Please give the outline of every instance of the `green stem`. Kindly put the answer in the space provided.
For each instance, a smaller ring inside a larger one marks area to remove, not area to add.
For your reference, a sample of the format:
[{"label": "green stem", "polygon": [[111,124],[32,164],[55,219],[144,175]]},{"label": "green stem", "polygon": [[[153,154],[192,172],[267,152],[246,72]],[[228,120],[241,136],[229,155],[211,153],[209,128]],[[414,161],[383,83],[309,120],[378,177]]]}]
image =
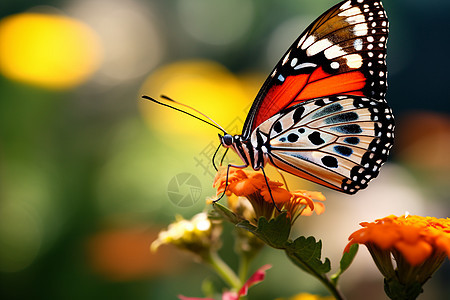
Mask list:
[{"label": "green stem", "polygon": [[317,274],[316,278],[318,278],[327,288],[334,297],[337,300],[344,300],[345,298],[342,294],[337,288],[330,280],[327,276],[323,275],[321,276]]},{"label": "green stem", "polygon": [[294,257],[290,256],[291,259],[295,258],[295,261],[299,266],[310,274],[317,278],[321,283],[323,283],[336,300],[345,300],[344,296],[327,276],[318,272],[311,266],[309,264],[298,257],[294,256]]},{"label": "green stem", "polygon": [[313,269],[315,268],[310,267],[307,263],[303,262],[304,267],[309,270],[312,275],[325,285],[325,286],[333,296],[336,300],[345,300],[345,298],[342,294],[327,276],[325,275],[320,274]]},{"label": "green stem", "polygon": [[239,277],[241,282],[245,282],[247,278],[249,269],[250,261],[251,260],[248,254],[244,253],[242,253],[240,257],[239,272]]},{"label": "green stem", "polygon": [[237,291],[243,286],[242,282],[230,267],[219,257],[218,253],[214,251],[210,251],[208,254],[203,257],[205,262],[210,265],[223,280],[233,289]]}]

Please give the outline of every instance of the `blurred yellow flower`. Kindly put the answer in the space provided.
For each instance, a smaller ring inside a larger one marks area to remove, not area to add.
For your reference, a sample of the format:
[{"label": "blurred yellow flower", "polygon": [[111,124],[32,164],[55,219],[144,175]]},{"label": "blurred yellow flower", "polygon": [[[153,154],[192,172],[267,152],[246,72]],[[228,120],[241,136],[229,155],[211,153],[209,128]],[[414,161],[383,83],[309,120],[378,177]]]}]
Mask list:
[{"label": "blurred yellow flower", "polygon": [[[202,60],[192,60],[173,63],[162,67],[151,74],[142,86],[141,93],[156,98],[163,94],[175,100],[191,106],[207,115],[231,133],[240,133],[248,110],[258,87],[254,88],[254,94],[250,95],[245,84],[223,66],[215,62]],[[185,137],[184,142],[200,136],[204,137],[207,131],[207,140],[216,139],[218,145],[217,130],[190,117],[165,107],[160,107],[148,101],[140,101],[140,108],[146,120],[155,131],[164,134],[178,135]]]},{"label": "blurred yellow flower", "polygon": [[202,257],[212,249],[217,249],[220,245],[219,238],[221,231],[221,225],[212,222],[208,217],[206,213],[199,213],[190,220],[184,220],[181,216],[177,216],[177,221],[169,225],[168,229],[160,232],[158,237],[152,244],[150,249],[154,252],[163,244],[171,244],[182,250],[187,250]]},{"label": "blurred yellow flower", "polygon": [[74,87],[84,82],[92,73],[96,71],[101,61],[102,53],[101,44],[99,38],[94,31],[85,24],[75,19],[60,15],[36,13],[23,13],[9,16],[0,21],[0,72],[11,79],[51,89],[65,89]]},{"label": "blurred yellow flower", "polygon": [[279,300],[334,300],[335,298],[330,296],[326,297],[323,297],[307,293],[301,293],[286,299],[276,299]]}]

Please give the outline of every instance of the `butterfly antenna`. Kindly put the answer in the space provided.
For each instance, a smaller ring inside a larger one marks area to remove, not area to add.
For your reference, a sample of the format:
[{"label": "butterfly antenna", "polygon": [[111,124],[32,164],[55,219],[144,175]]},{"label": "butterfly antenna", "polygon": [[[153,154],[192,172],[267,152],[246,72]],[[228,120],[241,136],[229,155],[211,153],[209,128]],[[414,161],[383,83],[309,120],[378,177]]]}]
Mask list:
[{"label": "butterfly antenna", "polygon": [[175,107],[165,103],[163,103],[151,97],[144,95],[143,94],[142,98],[173,109],[181,112],[197,119],[216,128],[220,130],[226,134],[227,132],[218,124],[213,120],[206,115],[196,109],[192,107],[174,100],[164,95],[159,96],[164,99],[172,102],[190,109],[194,111],[208,119],[210,122],[207,121],[201,118],[181,109]]}]

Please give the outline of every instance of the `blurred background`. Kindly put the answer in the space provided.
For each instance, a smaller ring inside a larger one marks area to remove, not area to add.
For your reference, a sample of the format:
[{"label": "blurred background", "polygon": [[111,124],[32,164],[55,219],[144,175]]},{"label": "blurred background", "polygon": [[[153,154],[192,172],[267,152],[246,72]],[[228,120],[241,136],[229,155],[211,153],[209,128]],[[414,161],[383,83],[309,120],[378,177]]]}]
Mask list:
[{"label": "blurred background", "polygon": [[[205,199],[214,195],[212,183],[215,172],[211,164],[212,153],[218,145],[217,130],[189,117],[139,98],[143,93],[155,97],[162,93],[201,110],[233,133],[239,133],[248,110],[259,88],[280,57],[308,24],[338,1],[324,0],[52,0],[45,1],[8,0],[0,2],[0,298],[5,299],[175,299],[176,295],[201,296],[201,281],[208,276],[219,289],[223,284],[209,269],[192,261],[188,255],[163,245],[156,254],[149,253],[149,246],[160,230],[174,220],[176,214],[189,218],[205,208]],[[391,26],[388,50],[389,87],[387,97],[397,120],[396,141],[392,157],[369,187],[352,198],[297,179],[288,178],[292,187],[323,191],[327,198],[325,214],[298,220],[295,234],[312,235],[323,240],[324,256],[330,257],[335,270],[349,234],[358,228],[358,223],[390,215],[403,213],[447,217],[450,212],[450,97],[448,67],[450,2],[446,0],[384,0]],[[290,264],[284,254],[266,248],[252,266],[252,270],[266,263],[273,264],[265,283],[251,289],[250,294],[256,300],[290,296],[302,291],[327,295],[319,283]],[[384,299],[382,279],[362,246],[354,266],[343,276],[341,284],[349,299]],[[449,293],[450,268],[448,260],[426,285],[422,299],[444,299]],[[225,241],[221,253],[226,261],[236,267],[231,228],[226,226]],[[276,180],[277,173],[272,170],[269,176]]]}]

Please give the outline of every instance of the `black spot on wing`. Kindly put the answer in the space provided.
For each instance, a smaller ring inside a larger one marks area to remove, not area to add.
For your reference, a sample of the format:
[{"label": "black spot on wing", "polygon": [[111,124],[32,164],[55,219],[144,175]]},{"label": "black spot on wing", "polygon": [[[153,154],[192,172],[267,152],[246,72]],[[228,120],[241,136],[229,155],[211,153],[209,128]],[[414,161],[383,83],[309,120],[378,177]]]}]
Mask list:
[{"label": "black spot on wing", "polygon": [[324,100],[320,99],[321,100],[317,100],[313,103],[317,106],[324,106],[325,104]]},{"label": "black spot on wing", "polygon": [[316,131],[308,135],[308,139],[315,145],[320,145],[326,142],[321,138],[320,133],[321,132]]},{"label": "black spot on wing", "polygon": [[344,143],[345,142],[352,145],[357,145],[360,141],[361,140],[357,137],[348,137],[344,139]]},{"label": "black spot on wing", "polygon": [[343,125],[335,127],[333,129],[338,132],[345,134],[358,134],[362,132],[360,125],[356,124],[345,124],[347,125]]},{"label": "black spot on wing", "polygon": [[323,157],[322,158],[321,160],[324,165],[329,168],[337,168],[338,166],[338,162],[336,158],[332,156],[327,155]]},{"label": "black spot on wing", "polygon": [[305,129],[304,128],[300,128],[299,127],[298,132],[301,134],[305,133]]},{"label": "black spot on wing", "polygon": [[297,141],[299,137],[299,136],[293,133],[292,133],[290,134],[289,134],[287,138],[289,142],[293,143]]},{"label": "black spot on wing", "polygon": [[276,133],[280,133],[282,130],[282,126],[280,122],[278,121],[274,124],[273,129]]},{"label": "black spot on wing", "polygon": [[[312,116],[313,119],[318,118],[335,113],[343,110],[343,106],[341,104],[337,103],[333,103],[333,104],[327,106],[320,110]],[[317,106],[317,102],[319,101],[322,101],[323,103],[323,100],[318,100],[315,102]]]},{"label": "black spot on wing", "polygon": [[334,146],[334,150],[339,154],[348,157],[353,153],[353,150],[350,148],[345,146],[341,146],[339,144],[338,146]]},{"label": "black spot on wing", "polygon": [[324,120],[326,124],[332,124],[341,123],[350,122],[358,120],[359,117],[357,113],[353,112],[345,112],[347,113],[343,113],[335,115],[328,117]]},{"label": "black spot on wing", "polygon": [[305,110],[306,109],[302,106],[298,107],[295,111],[293,115],[293,120],[294,124],[299,122],[300,121],[303,114]]}]

